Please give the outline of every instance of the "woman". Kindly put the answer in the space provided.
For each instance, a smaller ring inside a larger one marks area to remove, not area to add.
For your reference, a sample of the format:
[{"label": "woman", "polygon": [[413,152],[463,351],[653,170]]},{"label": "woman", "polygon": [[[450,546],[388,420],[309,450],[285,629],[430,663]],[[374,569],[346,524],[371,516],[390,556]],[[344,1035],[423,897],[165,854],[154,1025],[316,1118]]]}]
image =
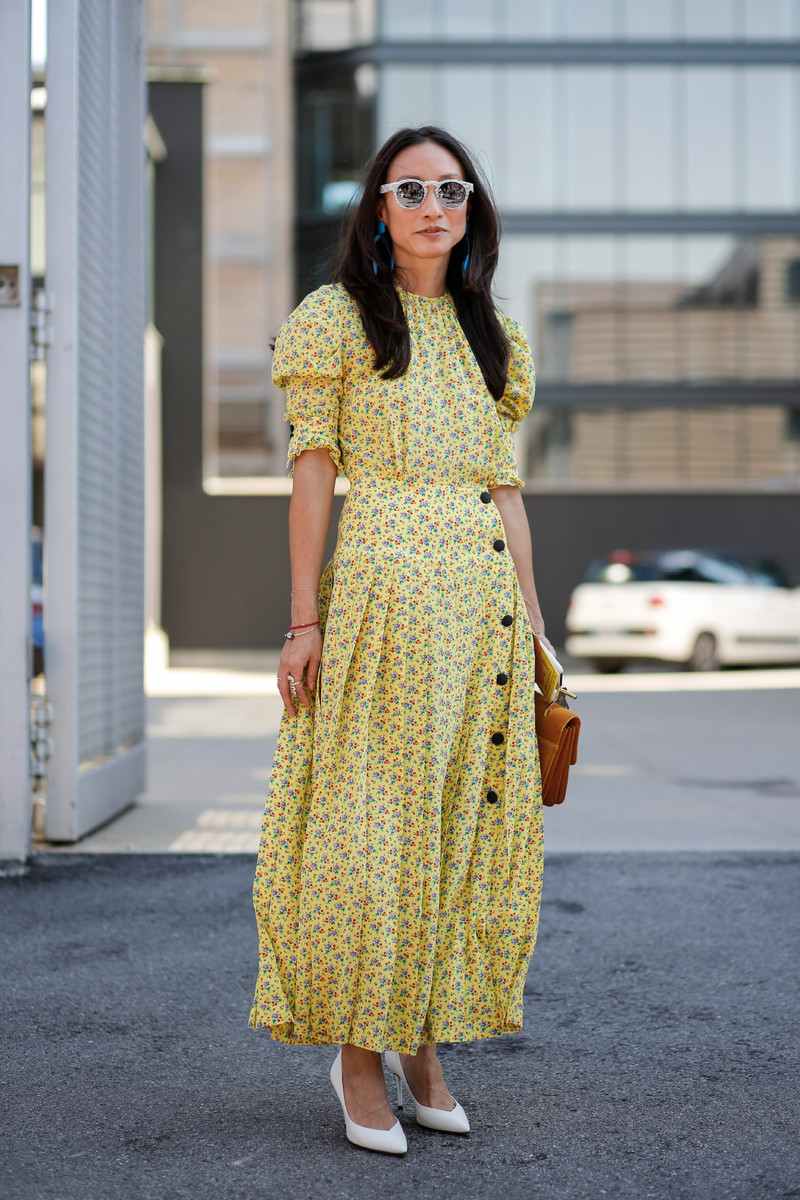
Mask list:
[{"label": "woman", "polygon": [[[415,1098],[417,1121],[449,1132],[467,1132],[469,1118],[447,1088],[435,1044],[497,1036],[522,1029],[524,983],[537,932],[543,868],[542,792],[534,718],[534,633],[545,634],[533,576],[531,542],[511,435],[532,405],[536,373],[522,326],[495,308],[490,291],[498,256],[498,218],[489,190],[465,148],[444,130],[428,126],[396,132],[379,151],[368,168],[362,198],[349,220],[331,282],[308,294],[280,329],[274,347],[272,379],[285,393],[289,426],[291,623],[277,673],[283,705],[253,887],[261,959],[249,1024],[288,1044],[340,1044],[330,1072],[351,1142],[386,1152],[406,1152],[405,1134],[387,1100],[382,1060]],[[338,473],[349,479],[333,555],[320,571]]]}]

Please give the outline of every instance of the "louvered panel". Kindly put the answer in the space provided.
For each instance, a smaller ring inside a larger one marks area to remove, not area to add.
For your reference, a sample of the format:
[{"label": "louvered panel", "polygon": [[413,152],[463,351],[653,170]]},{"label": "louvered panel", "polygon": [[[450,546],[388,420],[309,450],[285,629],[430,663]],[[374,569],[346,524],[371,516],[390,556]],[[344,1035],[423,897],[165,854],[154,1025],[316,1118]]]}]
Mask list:
[{"label": "louvered panel", "polygon": [[[119,225],[114,239],[115,393],[120,399],[116,412],[115,456],[117,487],[116,521],[118,553],[115,606],[114,653],[115,698],[113,736],[117,746],[125,746],[143,740],[145,724],[143,677],[144,586],[144,422],[143,334],[145,323],[145,240],[141,197],[143,160],[141,117],[141,81],[138,57],[140,33],[135,5],[118,3],[113,61],[116,73],[114,127],[118,133],[115,142],[114,209]],[[139,147],[139,157],[131,153],[131,147]]]},{"label": "louvered panel", "polygon": [[115,336],[114,305],[109,302],[113,275],[113,239],[111,152],[112,145],[110,44],[113,7],[95,0],[85,0],[79,6],[77,52],[80,93],[78,135],[79,190],[78,197],[78,476],[79,502],[78,549],[78,597],[79,751],[81,763],[113,755],[113,636],[114,574],[116,549],[114,378]]},{"label": "louvered panel", "polygon": [[145,113],[142,0],[63,0],[50,11],[48,70],[48,277],[55,299],[55,338],[48,367],[47,536],[49,541],[48,670],[56,724],[47,816],[48,837],[72,839],[126,807],[144,787],[144,402],[143,371],[146,281],[143,126]]}]

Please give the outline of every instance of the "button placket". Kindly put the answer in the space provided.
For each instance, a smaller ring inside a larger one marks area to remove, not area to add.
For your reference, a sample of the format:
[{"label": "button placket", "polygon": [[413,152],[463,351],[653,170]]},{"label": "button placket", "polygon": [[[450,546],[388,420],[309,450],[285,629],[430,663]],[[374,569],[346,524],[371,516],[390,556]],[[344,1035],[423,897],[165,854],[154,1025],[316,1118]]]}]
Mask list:
[{"label": "button placket", "polygon": [[[490,771],[496,778],[486,780],[484,787],[484,798],[486,803],[493,804],[499,803],[504,784],[505,768],[505,751],[498,755],[492,754],[490,758],[499,760],[491,765]],[[505,533],[504,528],[498,529],[496,524],[491,548],[498,553],[502,553],[506,548],[506,543],[500,532]],[[501,729],[495,729],[490,735],[492,746],[499,747],[506,743],[506,736]],[[497,671],[495,678],[496,686],[506,686],[510,677],[507,671]],[[513,612],[504,612],[500,617],[500,624],[505,628],[510,628],[514,621]],[[479,493],[480,500],[487,505],[493,498],[487,488]],[[508,698],[505,698],[503,709],[507,717]],[[498,724],[500,719],[500,714],[498,714]]]},{"label": "button placket", "polygon": [[[497,770],[498,783],[496,787],[489,786],[485,793],[485,799],[487,803],[498,803],[500,796],[497,789],[501,786],[499,779],[501,772],[501,765],[499,764]],[[490,736],[491,743],[495,746],[502,746],[507,740],[502,730],[497,729]],[[509,672],[501,671],[496,674],[495,681],[498,686],[505,686],[509,681]],[[505,612],[500,619],[501,625],[507,628],[513,624],[514,618],[512,613]],[[494,549],[503,549],[505,544],[501,539],[497,539],[494,544]],[[505,756],[503,756],[503,767],[505,762]]]}]

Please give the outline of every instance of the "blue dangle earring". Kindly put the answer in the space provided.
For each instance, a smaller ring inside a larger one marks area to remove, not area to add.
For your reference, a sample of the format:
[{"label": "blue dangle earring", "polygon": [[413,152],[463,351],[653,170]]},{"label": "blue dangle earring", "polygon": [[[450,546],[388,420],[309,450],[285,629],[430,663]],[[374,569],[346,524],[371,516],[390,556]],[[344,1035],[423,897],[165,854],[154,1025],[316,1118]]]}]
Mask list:
[{"label": "blue dangle earring", "polygon": [[[387,235],[387,228],[383,220],[378,220],[378,231],[375,235],[373,240],[377,243],[380,238]],[[390,270],[394,271],[395,267],[395,263],[390,243],[389,251],[390,257]],[[374,274],[378,275],[379,267],[377,260],[373,259],[372,264]]]},{"label": "blue dangle earring", "polygon": [[467,226],[465,233],[467,244],[467,251],[462,262],[462,278],[466,279],[470,258],[470,253],[469,232]]}]

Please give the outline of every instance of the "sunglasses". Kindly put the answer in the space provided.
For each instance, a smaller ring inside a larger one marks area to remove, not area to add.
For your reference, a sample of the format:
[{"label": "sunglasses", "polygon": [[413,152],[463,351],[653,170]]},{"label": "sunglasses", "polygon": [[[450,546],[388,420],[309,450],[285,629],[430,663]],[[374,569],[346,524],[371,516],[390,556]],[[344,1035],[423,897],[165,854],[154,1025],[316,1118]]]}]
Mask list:
[{"label": "sunglasses", "polygon": [[394,192],[398,206],[408,209],[414,209],[420,207],[427,197],[429,187],[433,186],[437,200],[444,208],[457,209],[463,206],[470,192],[474,190],[473,183],[457,179],[433,180],[423,180],[415,178],[407,178],[381,185],[380,194]]}]

